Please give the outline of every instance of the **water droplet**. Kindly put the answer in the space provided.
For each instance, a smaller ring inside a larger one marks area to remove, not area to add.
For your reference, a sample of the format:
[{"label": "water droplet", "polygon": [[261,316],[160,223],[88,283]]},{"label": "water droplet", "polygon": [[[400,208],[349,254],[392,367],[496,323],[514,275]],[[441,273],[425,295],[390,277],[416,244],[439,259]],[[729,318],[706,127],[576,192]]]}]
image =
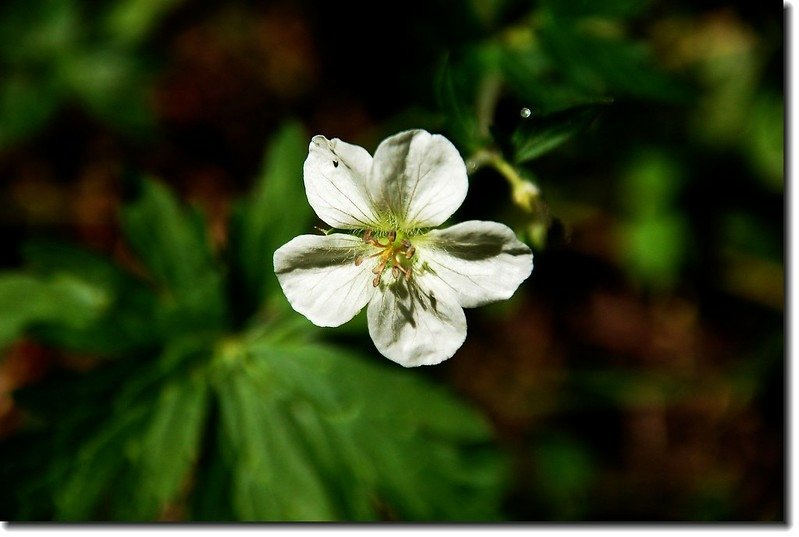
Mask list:
[{"label": "water droplet", "polygon": [[520,110],[520,116],[525,119],[529,118],[532,114],[532,110],[529,108],[525,107]]}]

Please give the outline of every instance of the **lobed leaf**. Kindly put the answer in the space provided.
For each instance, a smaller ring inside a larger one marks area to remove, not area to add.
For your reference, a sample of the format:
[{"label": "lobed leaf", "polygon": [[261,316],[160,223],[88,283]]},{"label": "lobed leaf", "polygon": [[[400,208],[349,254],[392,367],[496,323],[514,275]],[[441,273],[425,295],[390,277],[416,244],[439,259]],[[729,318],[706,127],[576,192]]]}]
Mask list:
[{"label": "lobed leaf", "polygon": [[54,278],[45,279],[22,273],[9,272],[0,274],[0,349],[10,343],[26,329],[37,324],[50,323],[73,327],[85,326],[94,320],[107,306],[108,298],[102,289],[83,279],[64,275]]},{"label": "lobed leaf", "polygon": [[33,241],[23,245],[23,256],[28,266],[34,273],[50,278],[75,278],[90,282],[107,298],[107,305],[95,319],[80,326],[50,323],[36,328],[35,336],[51,344],[72,350],[105,356],[119,356],[153,346],[162,340],[163,335],[153,323],[156,307],[156,298],[152,291],[109,259],[79,248],[55,242]]},{"label": "lobed leaf", "polygon": [[272,344],[267,342],[248,346],[238,354],[239,368],[219,377],[216,383],[222,419],[221,453],[232,468],[231,481],[233,508],[237,515],[250,520],[362,520],[392,516],[410,520],[488,520],[497,516],[502,470],[501,459],[487,447],[491,433],[474,412],[441,389],[403,371],[376,366],[332,348],[314,344]]},{"label": "lobed leaf", "polygon": [[162,294],[166,313],[165,321],[173,330],[217,328],[225,322],[226,308],[222,291],[222,281],[220,272],[212,254],[203,222],[199,215],[183,208],[165,186],[150,180],[140,181],[141,192],[137,200],[123,208],[121,215],[123,230],[127,239],[146,267]]}]

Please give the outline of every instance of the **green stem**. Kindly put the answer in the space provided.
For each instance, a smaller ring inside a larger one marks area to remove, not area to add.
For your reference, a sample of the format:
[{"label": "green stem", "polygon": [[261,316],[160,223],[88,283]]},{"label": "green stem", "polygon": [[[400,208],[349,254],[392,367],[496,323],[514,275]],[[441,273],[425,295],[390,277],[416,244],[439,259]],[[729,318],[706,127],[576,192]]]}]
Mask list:
[{"label": "green stem", "polygon": [[512,165],[508,162],[496,151],[481,149],[476,152],[468,160],[467,165],[470,175],[485,166],[489,166],[502,175],[510,184],[511,188],[517,188],[525,181]]}]

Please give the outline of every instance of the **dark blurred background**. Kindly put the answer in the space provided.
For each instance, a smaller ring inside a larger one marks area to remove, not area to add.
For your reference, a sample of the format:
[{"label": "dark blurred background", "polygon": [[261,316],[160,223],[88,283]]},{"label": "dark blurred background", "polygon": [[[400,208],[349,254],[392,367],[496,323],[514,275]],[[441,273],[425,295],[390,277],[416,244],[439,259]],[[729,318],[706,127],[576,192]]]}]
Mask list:
[{"label": "dark blurred background", "polygon": [[[20,268],[22,243],[35,238],[62,239],[135,266],[119,230],[117,212],[129,196],[126,177],[135,171],[159,178],[206,217],[215,248],[225,248],[231,200],[246,193],[261,168],[265,143],[286,119],[298,119],[309,136],[318,133],[374,148],[383,137],[416,125],[447,133],[434,83],[443,63],[462,67],[485,44],[506,43],[516,53],[496,61],[508,82],[499,89],[492,124],[499,131],[520,121],[519,110],[528,105],[534,117],[589,96],[613,99],[594,123],[530,167],[547,207],[545,240],[533,241],[536,269],[511,302],[467,312],[470,333],[461,351],[443,365],[413,372],[448,386],[487,415],[500,445],[510,454],[514,475],[503,495],[503,517],[509,520],[600,520],[779,521],[785,519],[784,200],[784,12],[778,3],[699,1],[609,2],[618,9],[592,15],[589,2],[572,27],[630,45],[621,51],[585,52],[547,29],[549,18],[568,19],[553,2],[425,0],[386,5],[301,1],[10,0],[0,6],[0,225],[5,244],[0,254],[3,269]],[[93,357],[68,355],[28,338],[9,346],[0,365],[0,438],[11,438],[25,427],[25,414],[11,397],[15,389],[46,380],[54,369],[92,369]],[[510,202],[510,191],[501,177],[488,169],[473,174],[469,197],[455,218],[500,220],[533,238],[528,216]],[[328,331],[328,338],[375,354],[363,333]],[[629,67],[644,56],[648,71]]]}]

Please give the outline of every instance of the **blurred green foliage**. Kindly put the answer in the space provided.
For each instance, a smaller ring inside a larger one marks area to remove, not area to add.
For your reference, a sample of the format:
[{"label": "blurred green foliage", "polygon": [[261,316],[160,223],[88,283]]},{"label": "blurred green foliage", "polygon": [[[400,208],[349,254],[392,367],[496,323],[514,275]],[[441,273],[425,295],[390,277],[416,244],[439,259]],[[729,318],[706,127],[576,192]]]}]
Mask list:
[{"label": "blurred green foliage", "polygon": [[[301,127],[290,123],[276,135],[254,194],[239,202],[234,217],[245,220],[225,257],[232,261],[228,268],[211,252],[202,218],[196,211],[181,205],[164,185],[150,180],[138,181],[138,196],[121,211],[122,227],[146,274],[141,279],[104,260],[66,246],[37,244],[26,249],[30,273],[7,273],[0,282],[4,344],[26,328],[51,345],[104,356],[112,363],[84,375],[26,389],[18,395],[38,424],[14,442],[35,442],[37,447],[4,468],[3,482],[11,485],[3,502],[4,518],[43,520],[153,520],[172,502],[182,503],[189,518],[207,520],[368,520],[387,515],[416,520],[489,520],[497,517],[504,470],[501,456],[491,448],[488,426],[475,412],[444,390],[411,373],[369,363],[352,352],[316,341],[319,330],[277,306],[281,293],[268,263],[274,247],[308,226],[310,213],[297,215],[282,195],[301,185],[301,161],[308,139]],[[226,302],[227,278],[241,279],[252,302]],[[252,303],[272,308],[253,321]],[[250,315],[236,315],[245,322],[234,324],[232,310],[246,307]],[[211,465],[194,476],[198,463],[207,459]],[[70,394],[67,419],[61,394]],[[36,468],[39,478],[28,482],[30,468]]]},{"label": "blurred green foliage", "polygon": [[154,125],[149,92],[152,68],[140,55],[143,42],[151,33],[153,28],[179,1],[125,0],[98,4],[73,0],[14,0],[4,3],[0,11],[0,70],[6,74],[0,81],[0,149],[6,148],[33,135],[47,123],[61,107],[77,101],[99,119],[128,134],[140,136],[152,134]]}]

